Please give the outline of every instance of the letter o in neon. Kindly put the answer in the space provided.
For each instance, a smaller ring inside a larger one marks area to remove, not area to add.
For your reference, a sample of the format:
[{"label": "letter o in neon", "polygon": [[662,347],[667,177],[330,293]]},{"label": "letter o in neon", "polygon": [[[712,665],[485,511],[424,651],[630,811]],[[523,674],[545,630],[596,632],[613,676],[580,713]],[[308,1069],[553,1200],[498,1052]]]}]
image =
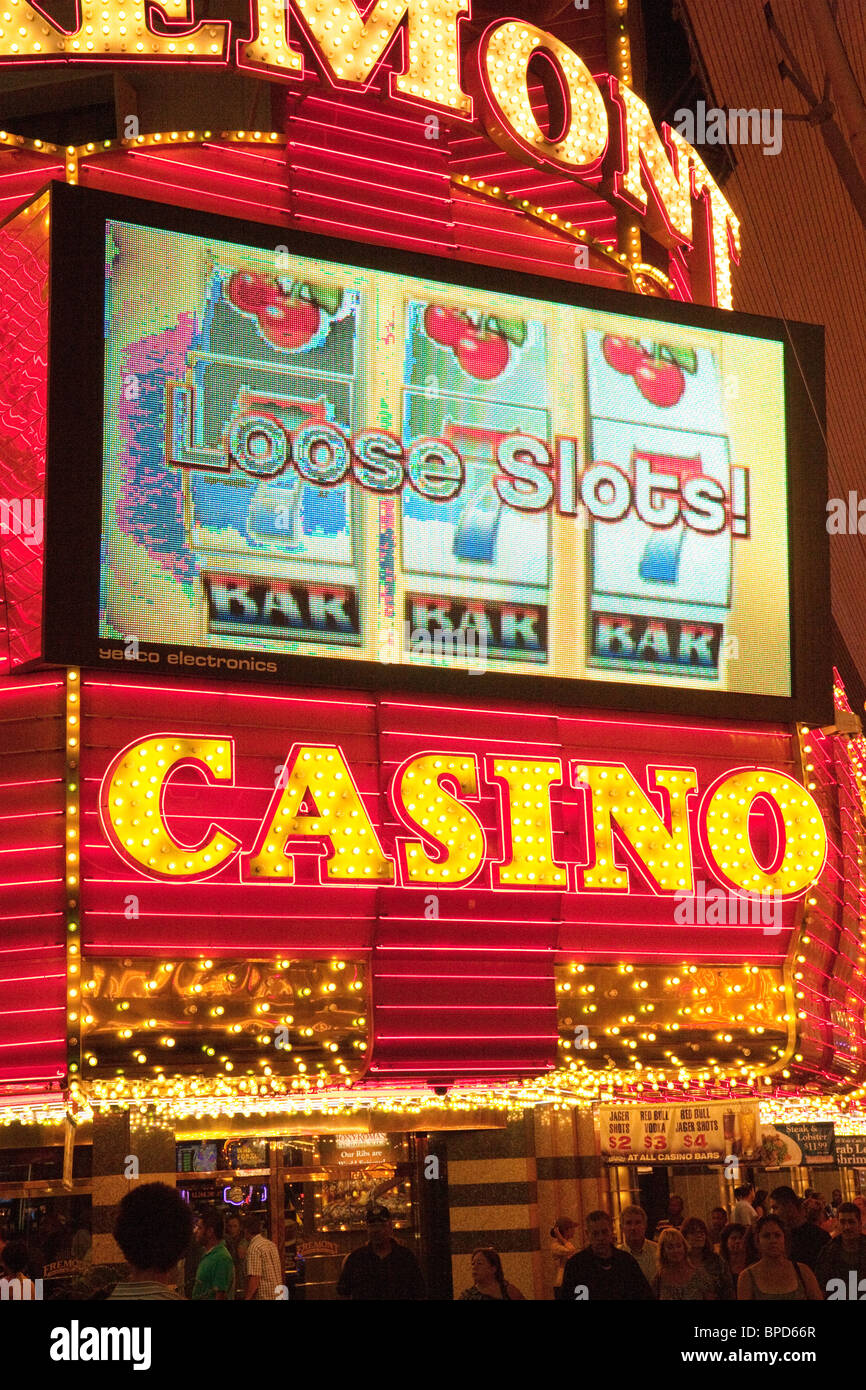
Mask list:
[{"label": "letter o in neon", "polygon": [[252,476],[265,477],[275,476],[285,468],[287,460],[287,442],[285,432],[279,424],[265,416],[244,416],[232,424],[229,434],[229,454],[239,467]]},{"label": "letter o in neon", "polygon": [[[475,63],[475,86],[480,93],[483,121],[493,139],[507,147],[517,145],[523,154],[571,171],[586,171],[600,162],[608,144],[608,122],[605,104],[591,73],[576,52],[558,38],[519,19],[492,24],[482,36],[470,60]],[[566,114],[563,132],[552,140],[538,125],[529,94],[528,69],[533,55],[542,52],[552,64],[559,82]]]},{"label": "letter o in neon", "polygon": [[[823,869],[827,850],[827,835],[819,807],[809,792],[793,778],[771,768],[747,768],[726,775],[707,789],[698,811],[698,823],[701,846],[708,865],[730,886],[737,891],[788,898],[802,894],[818,879]],[[784,828],[784,849],[778,866],[770,873],[754,856],[749,829],[749,818],[754,802],[759,797],[766,798],[773,806],[776,816]]]},{"label": "letter o in neon", "polygon": [[350,466],[350,452],[349,443],[344,433],[335,425],[328,423],[316,423],[304,427],[293,434],[292,447],[293,457],[298,471],[307,481],[322,486],[337,484],[345,478]]}]

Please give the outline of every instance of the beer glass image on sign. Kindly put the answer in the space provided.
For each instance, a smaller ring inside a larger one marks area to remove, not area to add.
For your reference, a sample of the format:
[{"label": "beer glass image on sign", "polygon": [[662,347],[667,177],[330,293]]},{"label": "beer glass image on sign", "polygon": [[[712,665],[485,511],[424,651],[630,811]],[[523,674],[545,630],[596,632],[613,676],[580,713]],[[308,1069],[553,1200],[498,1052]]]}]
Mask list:
[{"label": "beer glass image on sign", "polygon": [[399,668],[445,666],[468,674],[531,675],[649,686],[790,695],[790,618],[788,557],[784,371],[780,342],[569,303],[353,264],[112,219],[105,226],[105,299],[100,660],[123,660],[130,635],[153,668],[182,665],[287,675],[286,659],[327,657],[357,663],[362,684],[399,676]]}]

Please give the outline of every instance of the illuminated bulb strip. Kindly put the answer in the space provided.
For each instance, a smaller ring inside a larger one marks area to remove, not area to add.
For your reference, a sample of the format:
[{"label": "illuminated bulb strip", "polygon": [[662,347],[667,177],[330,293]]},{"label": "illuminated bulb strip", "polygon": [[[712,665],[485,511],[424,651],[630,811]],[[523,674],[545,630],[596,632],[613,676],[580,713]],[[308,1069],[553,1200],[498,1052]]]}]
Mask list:
[{"label": "illuminated bulb strip", "polygon": [[628,0],[606,0],[607,18],[607,45],[610,70],[616,74],[622,82],[630,83],[632,79],[631,49],[627,25],[627,16]]},{"label": "illuminated bulb strip", "polygon": [[80,761],[82,720],[80,671],[77,667],[67,670],[65,736],[66,741],[65,818],[65,902],[67,998],[66,1003],[66,1065],[70,1109],[74,1111],[80,1099],[81,1075],[81,985],[80,828]]},{"label": "illuminated bulb strip", "polygon": [[61,147],[45,140],[28,138],[21,135],[13,134],[0,130],[0,145],[18,148],[41,154],[57,154],[61,153]]},{"label": "illuminated bulb strip", "polygon": [[598,240],[583,229],[575,227],[571,221],[562,219],[555,213],[551,213],[527,199],[505,193],[498,186],[464,175],[451,175],[450,183],[457,189],[469,190],[504,204],[516,212],[555,230],[568,240],[578,245],[586,245],[591,251],[609,261],[631,281],[630,288],[637,293],[647,293],[641,282],[641,278],[651,278],[672,296],[675,288],[673,281],[656,267],[645,263],[632,264],[626,254],[615,251],[606,243]]},{"label": "illuminated bulb strip", "polygon": [[[91,161],[104,154],[154,147],[201,145],[215,138],[212,130],[198,131],[166,131],[68,146],[64,148],[39,139],[34,140],[0,130],[0,148],[25,149],[30,152],[45,155],[62,155],[64,159],[64,176],[67,183],[77,185],[80,180],[80,165],[82,160]],[[221,131],[217,138],[228,143],[265,145],[281,148],[288,143],[284,133],[273,131],[236,131]]]},{"label": "illuminated bulb strip", "polygon": [[193,130],[183,131],[176,130],[154,132],[127,138],[120,138],[67,147],[68,158],[88,159],[113,151],[145,149],[151,147],[166,148],[200,144],[216,139],[230,143],[270,145],[278,148],[287,144],[287,138],[284,133],[273,131],[247,131],[243,130],[221,131],[216,136],[212,130],[197,131]]}]

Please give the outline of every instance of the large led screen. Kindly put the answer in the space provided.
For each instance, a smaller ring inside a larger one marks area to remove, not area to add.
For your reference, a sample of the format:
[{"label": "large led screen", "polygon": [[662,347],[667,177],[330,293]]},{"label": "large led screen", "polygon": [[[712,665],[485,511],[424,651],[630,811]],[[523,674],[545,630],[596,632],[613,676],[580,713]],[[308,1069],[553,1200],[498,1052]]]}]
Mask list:
[{"label": "large led screen", "polygon": [[648,688],[785,698],[793,696],[789,435],[785,341],[773,321],[753,320],[754,332],[727,332],[729,316],[702,310],[704,322],[671,321],[672,305],[586,290],[531,278],[524,293],[511,292],[516,278],[428,261],[449,274],[469,271],[472,284],[389,268],[386,257],[330,240],[326,257],[271,229],[269,246],[168,227],[131,215],[100,217],[103,262],[102,431],[98,458],[100,532],[96,660],[141,662],[151,671],[314,681],[324,659],[331,679],[393,682],[412,669],[495,679],[544,699],[548,680],[632,690],[633,705]]}]

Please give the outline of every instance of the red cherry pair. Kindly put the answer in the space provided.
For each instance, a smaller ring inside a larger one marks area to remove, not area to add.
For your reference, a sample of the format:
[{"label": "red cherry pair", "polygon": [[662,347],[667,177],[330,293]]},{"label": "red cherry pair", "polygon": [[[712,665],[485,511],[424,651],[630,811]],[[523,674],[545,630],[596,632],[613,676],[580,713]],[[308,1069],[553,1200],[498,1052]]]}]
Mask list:
[{"label": "red cherry pair", "polygon": [[678,364],[648,354],[637,340],[618,335],[606,334],[602,343],[602,352],[606,361],[615,371],[632,377],[638,389],[647,401],[659,407],[668,408],[677,404],[685,391],[685,377]]},{"label": "red cherry pair", "polygon": [[295,295],[286,295],[274,279],[263,274],[236,272],[228,281],[227,294],[230,301],[239,311],[255,316],[264,336],[272,345],[285,350],[296,350],[308,344],[319,330],[321,319],[320,309],[309,300]]},{"label": "red cherry pair", "polygon": [[501,334],[487,331],[472,324],[463,311],[430,304],[424,313],[424,327],[427,335],[440,346],[450,348],[464,371],[477,380],[491,380],[500,375],[508,364],[510,353],[508,340]]}]

